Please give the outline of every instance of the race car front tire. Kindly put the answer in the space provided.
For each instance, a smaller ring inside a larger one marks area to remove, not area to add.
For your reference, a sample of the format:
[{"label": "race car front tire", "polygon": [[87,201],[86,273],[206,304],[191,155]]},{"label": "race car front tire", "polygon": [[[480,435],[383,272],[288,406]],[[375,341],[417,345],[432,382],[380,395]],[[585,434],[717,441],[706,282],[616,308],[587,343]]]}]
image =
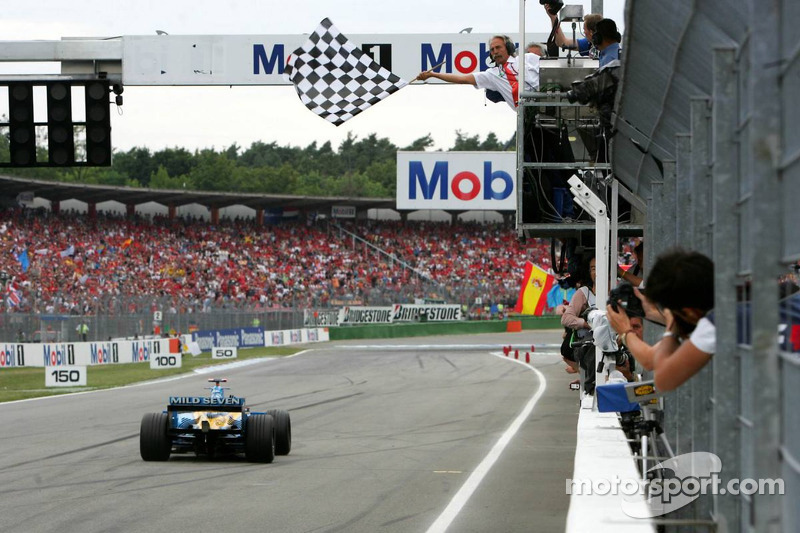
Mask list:
[{"label": "race car front tire", "polygon": [[147,413],[142,419],[140,429],[140,454],[143,460],[148,461],[165,461],[169,459],[171,451],[171,441],[168,435],[168,415],[165,413]]},{"label": "race car front tire", "polygon": [[246,423],[245,452],[246,459],[251,462],[272,463],[275,455],[275,438],[274,421],[272,416],[268,414],[254,414],[249,416]]},{"label": "race car front tire", "polygon": [[275,432],[275,451],[276,455],[289,455],[291,448],[291,424],[289,412],[285,410],[274,409],[266,411],[274,418]]}]

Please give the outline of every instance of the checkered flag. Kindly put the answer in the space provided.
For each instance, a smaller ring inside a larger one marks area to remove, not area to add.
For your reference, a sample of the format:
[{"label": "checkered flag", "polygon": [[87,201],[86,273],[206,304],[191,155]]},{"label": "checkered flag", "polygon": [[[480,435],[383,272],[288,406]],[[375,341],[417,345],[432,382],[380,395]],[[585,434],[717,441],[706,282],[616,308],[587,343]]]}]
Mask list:
[{"label": "checkered flag", "polygon": [[337,126],[382,100],[408,83],[373,61],[370,57],[351,43],[338,30],[329,19],[325,18],[303,46],[294,51],[287,64],[285,72],[294,85],[301,100],[310,110]]}]

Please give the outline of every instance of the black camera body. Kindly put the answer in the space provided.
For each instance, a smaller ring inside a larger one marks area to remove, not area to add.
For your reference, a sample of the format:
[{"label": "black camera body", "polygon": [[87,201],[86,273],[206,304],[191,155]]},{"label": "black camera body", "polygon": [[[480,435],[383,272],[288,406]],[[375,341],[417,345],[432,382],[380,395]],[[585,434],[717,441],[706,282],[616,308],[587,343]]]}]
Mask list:
[{"label": "black camera body", "polygon": [[559,0],[539,0],[540,5],[549,5],[548,12],[552,15],[556,16],[564,5],[563,1]]},{"label": "black camera body", "polygon": [[607,66],[586,77],[583,81],[572,82],[572,88],[567,92],[566,97],[570,103],[578,102],[585,105],[591,105],[597,108],[600,119],[604,126],[611,127],[611,116],[619,83],[619,66]]},{"label": "black camera body", "polygon": [[570,103],[580,102],[582,105],[591,104],[598,107],[609,103],[613,106],[614,99],[619,81],[619,66],[608,66],[598,70],[585,78],[583,81],[576,81],[572,83],[572,87],[567,93],[567,97]]},{"label": "black camera body", "polygon": [[645,314],[642,303],[636,295],[632,284],[623,281],[616,287],[609,292],[608,302],[615,311],[619,312],[620,305],[629,317],[637,317],[644,318]]}]

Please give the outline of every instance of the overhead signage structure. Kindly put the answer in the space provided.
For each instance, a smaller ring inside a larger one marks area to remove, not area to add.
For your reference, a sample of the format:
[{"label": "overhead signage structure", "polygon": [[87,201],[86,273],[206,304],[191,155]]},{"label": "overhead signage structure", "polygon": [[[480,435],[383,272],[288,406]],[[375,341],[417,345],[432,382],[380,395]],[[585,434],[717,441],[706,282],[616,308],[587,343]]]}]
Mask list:
[{"label": "overhead signage structure", "polygon": [[[54,62],[60,64],[61,73],[35,75],[15,74],[0,74],[0,85],[8,94],[10,112],[7,120],[0,118],[0,128],[9,130],[10,155],[7,161],[0,161],[0,167],[67,166],[110,166],[112,154],[109,102],[113,90],[115,104],[122,105],[123,85],[142,86],[287,85],[291,83],[285,73],[289,56],[307,40],[307,35],[152,35],[109,38],[64,38],[58,41],[0,41],[0,62]],[[465,74],[484,71],[493,66],[487,45],[493,34],[348,34],[350,41],[379,65],[403,79],[412,80],[421,72],[436,67],[441,72]],[[47,87],[47,123],[34,122],[34,87]],[[37,153],[35,128],[47,126],[49,143],[46,158]],[[73,92],[85,95],[85,119],[74,117],[71,107]],[[547,37],[543,34],[532,34],[530,39],[542,41]],[[76,130],[85,136],[76,139]],[[443,83],[434,78],[431,83]]]},{"label": "overhead signage structure", "polygon": [[515,175],[516,171],[516,152],[408,152],[398,151],[397,156],[396,208],[412,210],[429,209],[465,211],[470,210],[503,210],[512,211],[516,209]]},{"label": "overhead signage structure", "polygon": [[[122,60],[123,68],[123,83],[127,85],[286,85],[291,83],[283,76],[289,55],[304,43],[308,36],[301,35],[185,36],[124,36]],[[352,42],[383,67],[405,79],[413,79],[420,72],[442,63],[441,72],[469,73],[483,71],[492,66],[488,49],[488,42],[494,34],[348,34],[345,28],[341,28]],[[533,34],[530,39],[544,41],[547,36],[543,34]],[[430,82],[441,83],[437,79]]]}]

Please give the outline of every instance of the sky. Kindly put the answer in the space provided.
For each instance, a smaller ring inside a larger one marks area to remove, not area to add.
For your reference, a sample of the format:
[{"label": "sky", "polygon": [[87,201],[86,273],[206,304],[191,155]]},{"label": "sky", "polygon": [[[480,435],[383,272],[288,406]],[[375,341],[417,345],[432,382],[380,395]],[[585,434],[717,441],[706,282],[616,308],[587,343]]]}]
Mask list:
[{"label": "sky", "polygon": [[[296,146],[330,141],[335,149],[350,134],[360,139],[374,133],[401,147],[430,134],[436,150],[452,147],[457,131],[467,136],[495,134],[503,141],[511,138],[516,128],[516,116],[506,104],[493,104],[485,100],[484,93],[470,86],[410,85],[337,128],[303,107],[292,86],[187,87],[126,87],[121,114],[112,110],[112,143],[116,151],[126,151],[134,147],[146,147],[154,151],[169,147],[222,149],[235,144],[244,148],[256,141]],[[405,0],[401,2],[366,0],[296,0],[291,3],[263,0],[61,0],[6,3],[0,23],[0,39],[13,41],[57,40],[63,37],[104,37],[124,35],[154,35],[157,29],[173,35],[249,35],[300,34],[312,32],[323,18],[329,17],[344,34],[456,33],[469,26],[476,33],[518,33],[519,29],[519,0],[495,0],[491,2],[456,0]],[[549,20],[536,0],[527,0],[526,32],[548,33]],[[605,16],[613,18],[624,33],[624,0],[603,0]],[[32,71],[26,64],[0,64],[0,73],[18,74]],[[585,14],[591,12],[591,0],[565,2],[583,5]],[[53,65],[40,65],[49,72],[53,72]]]}]

